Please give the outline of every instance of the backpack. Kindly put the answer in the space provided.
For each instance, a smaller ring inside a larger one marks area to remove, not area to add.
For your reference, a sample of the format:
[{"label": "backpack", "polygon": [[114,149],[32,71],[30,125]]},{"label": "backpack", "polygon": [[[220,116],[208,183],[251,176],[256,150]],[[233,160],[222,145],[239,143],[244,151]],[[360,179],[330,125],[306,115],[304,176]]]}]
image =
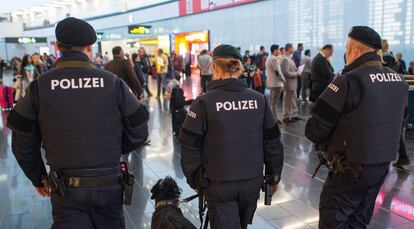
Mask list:
[{"label": "backpack", "polygon": [[185,101],[184,93],[183,89],[178,85],[172,89],[171,93],[170,106],[170,110],[184,109]]},{"label": "backpack", "polygon": [[255,71],[253,74],[253,79],[254,87],[257,88],[261,88],[262,86],[262,80],[260,71]]}]

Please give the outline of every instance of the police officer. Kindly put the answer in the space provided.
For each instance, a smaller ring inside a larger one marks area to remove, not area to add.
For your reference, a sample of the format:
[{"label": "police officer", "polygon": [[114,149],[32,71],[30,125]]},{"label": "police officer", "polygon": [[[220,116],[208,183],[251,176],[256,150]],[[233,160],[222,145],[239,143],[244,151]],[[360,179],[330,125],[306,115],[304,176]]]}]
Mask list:
[{"label": "police officer", "polygon": [[265,173],[274,193],[280,180],[283,161],[283,146],[280,140],[280,131],[272,113],[268,102],[265,96],[247,88],[245,81],[237,79],[243,70],[241,63],[242,57],[235,47],[228,45],[220,45],[213,51],[213,80],[208,85],[208,92],[195,100],[192,105],[181,130],[179,138],[182,147],[181,164],[188,183],[194,189],[204,192],[208,207],[208,212],[212,229],[221,228],[230,229],[247,228],[247,224],[251,224],[263,182],[263,167],[265,163]]},{"label": "police officer", "polygon": [[319,209],[320,213],[319,228],[365,228],[370,223],[376,198],[388,172],[390,162],[395,159],[398,147],[403,115],[408,93],[408,87],[402,76],[391,69],[382,66],[381,60],[377,52],[381,47],[381,39],[378,33],[368,26],[355,26],[350,30],[346,47],[346,65],[341,75],[332,82],[315,103],[311,110],[312,116],[307,122],[305,134],[313,142],[319,144],[327,144],[326,154],[330,171],[321,192]]},{"label": "police officer", "polygon": [[[20,100],[8,118],[8,127],[12,129],[12,150],[25,174],[30,179],[38,194],[44,197],[50,197],[53,210],[53,228],[124,228],[122,204],[122,186],[119,179],[121,153],[129,152],[144,143],[148,135],[148,113],[144,105],[140,103],[123,81],[111,73],[94,68],[90,61],[92,54],[92,45],[96,40],[96,32],[87,22],[74,18],[66,18],[58,23],[55,30],[58,48],[63,55],[58,61],[55,69],[44,74],[30,84],[25,97]],[[51,167],[48,176],[41,154],[41,143],[46,153],[47,164]]]}]

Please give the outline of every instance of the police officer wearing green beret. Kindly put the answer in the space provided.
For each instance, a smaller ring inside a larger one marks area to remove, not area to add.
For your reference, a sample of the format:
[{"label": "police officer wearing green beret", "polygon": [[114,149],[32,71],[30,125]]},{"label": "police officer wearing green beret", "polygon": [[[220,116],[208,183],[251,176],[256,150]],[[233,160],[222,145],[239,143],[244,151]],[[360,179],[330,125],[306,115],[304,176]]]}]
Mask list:
[{"label": "police officer wearing green beret", "polygon": [[[26,96],[19,100],[8,119],[8,127],[12,129],[12,150],[20,166],[34,186],[37,193],[44,197],[50,197],[53,210],[53,228],[124,228],[122,186],[120,180],[120,154],[131,152],[146,141],[148,134],[148,113],[144,105],[140,103],[124,82],[111,73],[94,68],[90,61],[92,54],[92,45],[96,40],[96,33],[91,25],[81,19],[67,18],[58,23],[55,30],[58,48],[62,54],[54,69],[42,75],[32,82],[27,89]],[[48,174],[41,153],[41,147],[44,148],[46,159],[51,170]]]},{"label": "police officer wearing green beret", "polygon": [[193,103],[188,113],[180,133],[179,138],[182,147],[181,164],[189,185],[198,192],[203,192],[208,206],[208,212],[212,229],[245,229],[252,221],[263,182],[263,168],[265,164],[266,180],[270,186],[269,190],[275,192],[280,179],[283,163],[283,146],[280,140],[280,132],[265,96],[257,92],[247,88],[245,80],[238,79],[243,70],[241,62],[242,57],[235,47],[228,45],[220,45],[213,51],[213,80],[208,85],[207,93],[197,98]]},{"label": "police officer wearing green beret", "polygon": [[326,157],[328,161],[329,174],[324,184],[320,197],[319,212],[319,228],[365,228],[370,223],[376,198],[388,173],[390,161],[395,160],[398,148],[401,128],[408,94],[408,87],[403,77],[391,69],[383,66],[377,51],[381,49],[381,39],[378,33],[368,26],[354,26],[349,32],[346,47],[346,64],[341,76],[337,77],[328,87],[314,104],[311,110],[312,117],[307,122],[305,133],[308,139],[317,144],[326,144]]}]

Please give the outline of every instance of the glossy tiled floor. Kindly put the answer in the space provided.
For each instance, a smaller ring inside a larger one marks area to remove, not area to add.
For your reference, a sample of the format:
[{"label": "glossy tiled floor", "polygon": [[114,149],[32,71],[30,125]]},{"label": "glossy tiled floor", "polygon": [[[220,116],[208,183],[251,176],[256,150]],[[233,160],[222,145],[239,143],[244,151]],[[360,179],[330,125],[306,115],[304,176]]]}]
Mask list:
[{"label": "glossy tiled floor", "polygon": [[[311,179],[311,175],[318,163],[317,157],[312,151],[312,145],[303,135],[305,121],[300,121],[282,128],[285,151],[285,161],[280,191],[273,197],[272,207],[264,206],[262,198],[258,203],[258,207],[253,224],[250,228],[264,229],[269,228],[317,228],[319,195],[327,172],[323,167],[315,179]],[[186,184],[180,165],[180,153],[178,143],[171,137],[171,122],[167,102],[153,98],[149,102],[151,116],[150,123],[150,133],[151,145],[138,150],[123,158],[128,161],[136,177],[136,183],[133,202],[132,206],[125,207],[125,219],[128,229],[137,229],[150,228],[151,215],[154,210],[154,204],[149,198],[149,191],[154,183],[160,178],[169,175],[176,179],[183,190],[183,198],[195,194]],[[4,127],[7,115],[3,112],[0,126],[0,228],[34,228],[38,229],[49,228],[51,223],[51,207],[49,201],[36,195],[30,183],[25,177],[18,165],[11,151],[10,130]],[[370,228],[388,228],[403,229],[414,228],[414,173],[397,171],[391,168],[389,175],[376,202],[376,207]],[[198,217],[197,200],[181,206],[185,216],[195,224],[199,224]],[[199,80],[194,76],[184,82],[185,91],[187,96],[193,98],[199,93]],[[414,131],[407,131],[407,146],[412,158],[414,150]],[[301,112],[303,117],[309,117],[306,104],[301,104]],[[11,80],[6,78],[6,83]]]}]

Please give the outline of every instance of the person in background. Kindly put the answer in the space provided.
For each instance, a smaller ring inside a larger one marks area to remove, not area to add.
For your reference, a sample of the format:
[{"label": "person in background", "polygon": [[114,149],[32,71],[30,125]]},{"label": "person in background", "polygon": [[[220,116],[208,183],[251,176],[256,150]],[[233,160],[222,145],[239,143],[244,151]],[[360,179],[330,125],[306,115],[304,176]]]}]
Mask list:
[{"label": "person in background", "polygon": [[249,59],[253,58],[250,56],[250,51],[249,50],[245,50],[245,55],[243,57],[243,63],[245,63],[247,58],[251,58]]},{"label": "person in background", "polygon": [[315,102],[316,100],[322,93],[334,78],[334,70],[328,58],[332,56],[334,50],[332,44],[325,44],[319,52],[313,59],[311,65],[311,82],[310,101]]},{"label": "person in background", "polygon": [[297,68],[294,62],[291,57],[291,56],[294,51],[293,45],[291,43],[287,43],[285,46],[286,53],[281,63],[281,69],[282,73],[286,80],[286,82],[284,85],[283,111],[283,122],[285,123],[294,122],[300,120],[298,112],[297,101],[297,96],[296,92],[297,86],[297,80],[300,76]]},{"label": "person in background", "polygon": [[208,56],[208,51],[204,49],[205,50],[202,50],[198,59],[198,66],[200,70],[200,77],[202,92],[203,94],[207,92],[207,85],[212,79],[212,66],[213,60],[211,56],[209,54]]},{"label": "person in background", "polygon": [[267,59],[266,63],[267,79],[267,84],[266,84],[270,91],[270,99],[269,97],[270,108],[278,124],[283,124],[282,120],[277,116],[277,105],[281,95],[283,91],[284,85],[286,81],[285,77],[284,77],[280,67],[280,62],[277,58],[279,51],[279,45],[273,44],[270,49],[271,53]]},{"label": "person in background", "polygon": [[108,63],[105,67],[105,71],[106,70],[111,72],[125,81],[125,82],[129,87],[130,88],[137,98],[143,98],[143,93],[141,85],[135,72],[129,60],[125,59],[125,55],[123,49],[119,46],[117,46],[112,49],[112,53],[114,57],[114,59]]},{"label": "person in background", "polygon": [[256,53],[255,62],[255,64],[257,68],[261,71],[262,83],[262,85],[259,92],[260,92],[263,94],[265,93],[265,89],[266,87],[265,83],[266,79],[266,61],[268,54],[267,52],[266,54],[265,47],[263,46],[260,47],[260,51],[257,55]]},{"label": "person in background", "polygon": [[191,53],[188,51],[187,51],[184,57],[184,66],[185,74],[188,79],[189,76],[190,78],[192,73],[191,64]]},{"label": "person in background", "polygon": [[34,53],[32,56],[32,60],[34,65],[36,68],[34,79],[35,79],[40,75],[48,71],[46,64],[42,62],[42,61],[39,54],[38,53]]},{"label": "person in background", "polygon": [[[302,55],[302,51],[304,50],[304,46],[303,43],[298,43],[297,48],[294,53],[293,52],[292,58],[297,68],[301,65]],[[302,85],[301,77],[299,77],[297,81],[298,85],[297,84],[297,89],[296,94],[297,92],[297,98],[300,98],[301,87]]]},{"label": "person in background", "polygon": [[311,65],[312,61],[311,56],[311,52],[308,48],[304,53],[305,55],[301,62],[301,65],[305,65],[304,66],[301,76],[302,85],[301,92],[301,96],[303,101],[306,102],[308,97],[308,95],[307,90],[310,89],[311,75]]},{"label": "person in background", "polygon": [[47,53],[43,53],[42,58],[41,58],[43,63],[46,65],[47,70],[49,70],[53,68],[53,63],[51,57],[48,56]]},{"label": "person in background", "polygon": [[283,59],[283,55],[284,56],[286,52],[284,47],[280,47],[279,52],[279,56],[277,56],[281,59],[279,60]]},{"label": "person in background", "polygon": [[254,72],[256,68],[255,67],[252,63],[250,56],[247,56],[243,63],[244,71],[241,77],[241,78],[245,79],[247,84],[247,88],[252,88],[253,72]]},{"label": "person in background", "polygon": [[108,63],[109,63],[110,60],[108,52],[105,52],[104,56],[103,57],[102,62],[104,66]]},{"label": "person in background", "polygon": [[22,60],[21,69],[20,69],[22,80],[22,96],[25,96],[25,90],[29,84],[33,81],[37,70],[33,64],[32,59],[30,55],[25,55]]},{"label": "person in background", "polygon": [[406,64],[404,60],[402,58],[403,56],[401,52],[397,52],[395,56],[396,57],[397,73],[404,74],[406,73]]},{"label": "person in background", "polygon": [[163,49],[159,48],[157,52],[157,56],[155,58],[155,63],[157,70],[157,98],[160,98],[161,93],[161,91],[163,96],[165,95],[165,91],[167,82],[168,64],[169,60],[168,61],[168,56],[164,53]]},{"label": "person in background", "polygon": [[150,97],[153,95],[149,89],[149,79],[148,77],[151,71],[151,62],[148,55],[143,47],[140,47],[138,51],[138,57],[139,63],[141,66],[142,73],[144,78],[145,82],[144,88],[147,93],[147,96]]},{"label": "person in background", "polygon": [[237,50],[240,54],[241,56],[241,47],[237,47]]},{"label": "person in background", "polygon": [[22,60],[20,58],[16,57],[14,57],[13,59],[12,57],[10,64],[11,62],[11,68],[13,72],[13,76],[15,76],[21,74],[21,66]]},{"label": "person in background", "polygon": [[169,82],[166,87],[166,90],[164,98],[170,100],[172,91],[176,86],[180,86],[181,75],[179,74],[175,74],[173,79],[170,81]]},{"label": "person in background", "polygon": [[176,73],[181,75],[183,72],[184,71],[183,66],[183,60],[182,56],[179,55],[174,51],[173,50],[171,56],[172,60],[174,72],[174,76]]},{"label": "person in background", "polygon": [[414,61],[410,61],[409,63],[408,74],[410,75],[414,75]]},{"label": "person in background", "polygon": [[138,54],[137,53],[133,53],[131,56],[131,60],[133,61],[133,67],[137,77],[141,84],[141,86],[145,88],[146,83],[142,69],[140,62],[140,59]]},{"label": "person in background", "polygon": [[397,61],[394,56],[392,51],[390,51],[388,41],[384,39],[381,40],[382,50],[382,55],[383,65],[384,67],[388,67],[395,71],[397,71]]},{"label": "person in background", "polygon": [[0,80],[3,79],[3,72],[6,66],[6,65],[3,59],[0,57]]},{"label": "person in background", "polygon": [[103,68],[104,64],[103,63],[103,59],[100,53],[96,53],[94,58],[93,61],[96,67],[99,69]]}]

